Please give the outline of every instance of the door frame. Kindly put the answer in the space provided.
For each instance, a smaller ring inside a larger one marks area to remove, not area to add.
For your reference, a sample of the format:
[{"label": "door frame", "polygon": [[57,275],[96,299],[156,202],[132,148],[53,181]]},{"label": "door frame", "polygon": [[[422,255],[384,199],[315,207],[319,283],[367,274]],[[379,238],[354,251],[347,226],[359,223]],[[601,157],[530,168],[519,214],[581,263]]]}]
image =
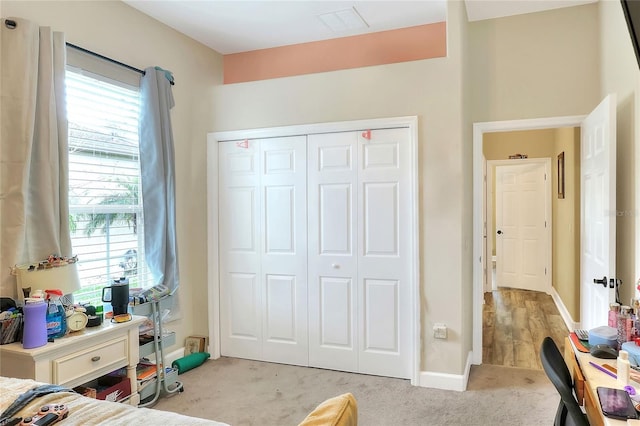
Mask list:
[{"label": "door frame", "polygon": [[[488,256],[482,257],[482,247],[484,243],[483,224],[482,219],[486,201],[483,192],[484,181],[486,177],[483,172],[483,167],[486,160],[483,154],[483,139],[485,133],[525,130],[533,130],[566,127],[579,127],[587,115],[569,116],[485,122],[477,122],[473,124],[473,266],[473,322],[472,363],[478,365],[482,364],[482,310],[484,302],[483,281],[483,268],[486,264]],[[566,322],[567,317],[563,316]]]},{"label": "door frame", "polygon": [[[487,168],[488,172],[491,166],[502,166],[526,164],[543,164],[547,178],[544,183],[545,201],[545,205],[544,212],[547,225],[544,234],[544,243],[546,247],[545,266],[547,272],[545,277],[544,290],[547,294],[551,294],[552,282],[552,231],[553,227],[552,220],[552,197],[551,158],[548,157],[544,158],[537,158],[514,160],[486,160]],[[493,214],[492,209],[489,204],[488,196],[484,203],[487,214],[487,225],[493,218]],[[495,240],[493,233],[487,231],[487,252],[489,247],[488,243]],[[486,185],[488,187],[493,184],[491,174],[487,173]],[[497,195],[494,191],[487,189],[487,194],[491,193],[494,200]],[[492,290],[497,289],[494,282],[491,287]]]},{"label": "door frame", "polygon": [[220,338],[220,284],[218,274],[219,269],[218,260],[219,256],[218,247],[218,168],[213,169],[218,163],[218,142],[227,141],[238,141],[239,144],[248,139],[255,139],[324,133],[348,132],[390,128],[408,128],[410,136],[409,144],[410,154],[411,179],[409,193],[410,215],[408,219],[411,225],[409,234],[411,251],[410,256],[411,261],[409,289],[410,301],[410,327],[409,358],[411,374],[411,384],[415,386],[419,385],[421,352],[420,289],[419,222],[418,137],[418,116],[406,116],[402,117],[308,124],[266,128],[214,132],[207,134],[207,222],[208,266],[207,270],[208,282],[207,286],[209,350],[213,359],[221,357]]}]

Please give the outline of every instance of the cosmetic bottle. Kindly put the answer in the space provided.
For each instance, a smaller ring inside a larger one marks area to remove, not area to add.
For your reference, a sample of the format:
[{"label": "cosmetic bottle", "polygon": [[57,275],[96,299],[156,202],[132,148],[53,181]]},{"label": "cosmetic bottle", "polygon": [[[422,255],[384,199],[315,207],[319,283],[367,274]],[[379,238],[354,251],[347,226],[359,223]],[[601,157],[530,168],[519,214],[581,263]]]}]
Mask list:
[{"label": "cosmetic bottle", "polygon": [[623,387],[629,384],[630,372],[630,363],[628,359],[628,352],[624,350],[620,350],[617,360],[617,384]]},{"label": "cosmetic bottle", "polygon": [[623,343],[631,340],[632,319],[631,318],[631,308],[628,306],[621,306],[620,311],[617,318],[617,331],[618,349],[620,349]]},{"label": "cosmetic bottle", "polygon": [[617,326],[617,317],[619,313],[620,308],[620,304],[616,303],[611,303],[610,305],[610,309],[608,313],[608,326],[616,328]]}]

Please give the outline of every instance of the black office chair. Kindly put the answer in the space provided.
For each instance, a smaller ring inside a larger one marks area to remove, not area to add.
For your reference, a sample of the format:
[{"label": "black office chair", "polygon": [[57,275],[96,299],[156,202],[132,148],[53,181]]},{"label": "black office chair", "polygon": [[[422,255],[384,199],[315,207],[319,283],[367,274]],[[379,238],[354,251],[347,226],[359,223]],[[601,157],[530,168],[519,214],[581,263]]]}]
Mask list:
[{"label": "black office chair", "polygon": [[551,337],[545,337],[541,346],[540,355],[543,367],[548,377],[558,391],[561,398],[554,422],[554,426],[590,426],[586,416],[582,411],[574,394],[572,378],[563,357],[555,343]]}]

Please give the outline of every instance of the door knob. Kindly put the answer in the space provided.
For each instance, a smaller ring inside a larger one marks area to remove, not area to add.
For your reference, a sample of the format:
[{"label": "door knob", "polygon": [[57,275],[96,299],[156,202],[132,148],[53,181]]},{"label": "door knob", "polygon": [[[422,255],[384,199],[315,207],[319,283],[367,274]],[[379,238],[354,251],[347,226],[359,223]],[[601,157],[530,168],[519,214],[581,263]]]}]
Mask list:
[{"label": "door knob", "polygon": [[607,277],[605,276],[604,275],[603,279],[593,279],[593,282],[596,284],[600,284],[604,286],[606,289],[607,283]]},{"label": "door knob", "polygon": [[497,232],[498,236],[499,235],[503,234],[503,231],[499,230]]}]

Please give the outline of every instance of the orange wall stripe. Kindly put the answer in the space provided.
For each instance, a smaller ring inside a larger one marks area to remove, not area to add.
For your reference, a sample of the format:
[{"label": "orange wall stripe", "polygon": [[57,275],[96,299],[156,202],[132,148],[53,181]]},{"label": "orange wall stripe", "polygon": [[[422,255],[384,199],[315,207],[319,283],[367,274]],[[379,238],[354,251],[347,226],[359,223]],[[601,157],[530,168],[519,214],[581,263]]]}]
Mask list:
[{"label": "orange wall stripe", "polygon": [[233,54],[224,55],[224,84],[236,83],[355,68],[411,61],[446,56],[446,22],[438,23],[368,34],[286,46]]}]

